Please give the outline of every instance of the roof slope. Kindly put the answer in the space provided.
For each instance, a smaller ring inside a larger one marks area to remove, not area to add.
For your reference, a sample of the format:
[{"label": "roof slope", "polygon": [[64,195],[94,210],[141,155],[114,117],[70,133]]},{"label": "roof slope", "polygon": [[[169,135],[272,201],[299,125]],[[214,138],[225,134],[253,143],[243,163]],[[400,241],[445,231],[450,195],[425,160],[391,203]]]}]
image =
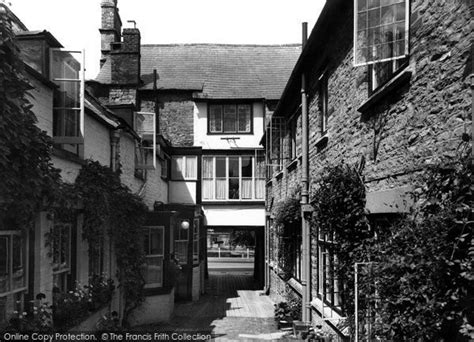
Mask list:
[{"label": "roof slope", "polygon": [[[223,99],[265,98],[270,99],[279,99],[292,70],[301,52],[301,45],[232,45],[210,44],[185,44],[181,45],[141,45],[141,78],[144,83],[142,89],[153,89],[153,69],[157,70],[158,77],[157,84],[157,89],[182,90],[191,90],[200,91],[197,96],[202,98]],[[103,83],[110,83],[110,61],[107,61],[99,74],[97,81]]]}]

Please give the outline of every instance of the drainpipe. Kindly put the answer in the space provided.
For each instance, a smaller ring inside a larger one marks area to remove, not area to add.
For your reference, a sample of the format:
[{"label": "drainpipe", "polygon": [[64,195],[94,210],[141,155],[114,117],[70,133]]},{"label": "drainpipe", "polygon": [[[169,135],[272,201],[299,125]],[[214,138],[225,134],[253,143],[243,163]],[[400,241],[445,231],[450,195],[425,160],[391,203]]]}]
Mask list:
[{"label": "drainpipe", "polygon": [[[120,129],[116,129],[111,131],[110,135],[111,155],[111,169],[113,172],[117,172],[118,158],[119,160],[118,153],[118,149],[120,138]],[[108,260],[109,266],[109,277],[112,278],[113,273],[112,267],[113,269],[113,244],[111,236],[108,237],[109,247],[109,256]],[[109,306],[109,315],[113,309],[113,301],[110,301]],[[121,301],[119,297],[119,304]]]},{"label": "drainpipe", "polygon": [[[302,115],[302,176],[301,181],[302,185],[301,198],[302,232],[302,260],[303,266],[301,283],[302,287],[302,320],[306,323],[310,323],[311,319],[311,267],[310,250],[311,246],[310,235],[310,216],[312,208],[309,202],[309,170],[308,166],[309,156],[309,125],[306,86],[306,77],[304,73],[304,63],[303,66],[303,71],[301,75],[301,93]],[[303,22],[302,27],[302,51],[305,47],[307,42],[307,22]]]}]

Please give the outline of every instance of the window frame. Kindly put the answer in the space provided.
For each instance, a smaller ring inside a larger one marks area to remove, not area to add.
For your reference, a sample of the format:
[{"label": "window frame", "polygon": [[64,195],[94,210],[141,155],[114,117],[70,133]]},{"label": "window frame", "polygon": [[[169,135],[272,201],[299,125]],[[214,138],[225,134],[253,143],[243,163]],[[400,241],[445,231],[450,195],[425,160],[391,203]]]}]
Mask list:
[{"label": "window frame", "polygon": [[325,136],[328,132],[329,108],[329,91],[328,86],[329,82],[328,77],[328,73],[324,72],[319,78],[318,91],[318,103],[319,111],[320,125],[319,129],[321,137]]},{"label": "window frame", "polygon": [[[405,14],[404,18],[405,23],[404,27],[405,31],[404,42],[404,50],[405,54],[399,56],[377,59],[369,61],[358,61],[357,57],[358,51],[358,32],[359,34],[358,25],[359,20],[358,17],[359,14],[358,3],[360,0],[354,0],[354,7],[353,14],[354,12],[353,25],[353,63],[354,67],[363,66],[381,62],[392,61],[398,59],[407,58],[410,54],[409,48],[410,28],[410,0],[405,0]],[[382,6],[372,8],[378,8],[382,9]],[[367,7],[367,13],[370,11]],[[379,25],[377,26],[381,27],[384,25]]]},{"label": "window frame", "polygon": [[[368,95],[369,97],[378,92],[382,88],[389,82],[398,75],[408,66],[409,62],[409,58],[408,57],[385,62],[368,65]],[[386,63],[391,63],[391,67],[389,73],[385,79],[374,87],[374,80],[377,71],[375,70],[375,66]]]},{"label": "window frame", "polygon": [[[8,282],[8,288],[5,292],[0,292],[0,297],[4,297],[6,296],[24,291],[26,291],[28,286],[28,264],[27,260],[29,253],[29,243],[28,239],[29,237],[28,233],[16,230],[0,230],[0,238],[5,238],[7,243],[6,258],[6,263],[5,265],[8,273],[3,276],[4,280]],[[14,236],[20,238],[21,244],[23,248],[21,256],[22,256],[22,261],[20,269],[14,271]],[[23,285],[16,288],[14,288],[14,283],[15,273],[19,272],[20,271],[23,278]]]},{"label": "window frame", "polygon": [[[246,135],[252,135],[254,130],[254,126],[253,119],[254,115],[253,110],[253,104],[244,102],[232,102],[226,103],[208,103],[207,110],[207,135],[227,135],[231,134]],[[235,125],[236,129],[232,131],[228,130],[225,130],[224,107],[226,106],[235,106]],[[239,131],[239,106],[249,106],[249,131]],[[221,109],[221,131],[211,131],[211,107],[220,105]]]},{"label": "window frame", "polygon": [[[61,48],[49,48],[49,77],[52,82],[59,86],[64,83],[79,83],[79,107],[59,107],[53,106],[53,115],[52,119],[53,123],[53,131],[52,135],[54,144],[58,147],[82,157],[84,141],[85,117],[85,50],[72,50]],[[55,78],[54,71],[58,69],[54,67],[54,58],[55,52],[66,53],[73,55],[80,54],[80,61],[73,57],[80,66],[77,79],[63,78]],[[63,112],[58,113],[58,110],[68,110],[68,109],[78,113],[77,134],[76,136],[65,136],[65,129],[66,121]],[[55,135],[54,131],[55,122],[59,122],[62,128],[60,133]],[[54,98],[58,96],[55,90]]]},{"label": "window frame", "polygon": [[[261,198],[257,197],[257,188],[259,185],[264,188],[266,179],[264,174],[258,178],[257,175],[258,167],[257,162],[265,157],[258,154],[258,149],[253,155],[249,154],[235,155],[202,155],[202,187],[205,188],[204,181],[212,181],[212,198],[205,198],[204,189],[202,192],[202,201],[209,202],[218,202],[227,201],[231,202],[260,201],[265,201],[265,191],[263,191],[263,195]],[[238,158],[239,168],[238,166],[239,173],[238,178],[239,180],[239,193],[238,198],[230,198],[229,192],[230,190],[229,180],[237,177],[229,177],[229,164],[230,158]],[[217,198],[217,180],[222,180],[224,177],[217,177],[217,158],[225,158],[225,195],[226,194],[225,198]],[[243,177],[242,172],[242,158],[250,158],[252,166],[251,167],[252,173],[251,177]],[[251,198],[242,198],[242,189],[243,179],[251,178]],[[204,158],[212,159],[212,173],[211,177],[206,177],[204,167],[205,163]],[[261,180],[261,184],[257,182]]]},{"label": "window frame", "polygon": [[[148,234],[148,238],[149,242],[148,251],[144,251],[145,262],[143,266],[144,270],[148,273],[148,264],[146,261],[147,259],[156,258],[161,258],[161,282],[149,283],[145,283],[144,288],[150,288],[163,287],[164,283],[164,266],[165,244],[165,226],[144,226],[140,228],[145,236],[146,231]],[[161,246],[162,254],[151,254],[151,231],[153,230],[161,231],[162,237],[161,242]]]},{"label": "window frame", "polygon": [[330,234],[318,232],[317,245],[317,255],[318,259],[317,266],[316,289],[318,298],[338,313],[342,315],[342,300],[341,295],[342,285],[340,280],[335,273],[335,265],[337,262],[337,256],[333,249],[337,243],[335,240],[335,236],[328,236]]}]

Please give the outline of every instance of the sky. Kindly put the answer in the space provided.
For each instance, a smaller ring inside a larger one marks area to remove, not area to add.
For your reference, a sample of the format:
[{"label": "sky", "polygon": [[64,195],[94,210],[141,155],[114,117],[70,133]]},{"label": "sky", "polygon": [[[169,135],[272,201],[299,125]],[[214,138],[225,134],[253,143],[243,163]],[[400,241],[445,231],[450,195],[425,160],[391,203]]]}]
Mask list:
[{"label": "sky", "polygon": [[[313,27],[326,0],[117,0],[123,27],[134,27],[127,20],[134,20],[141,33],[142,44],[174,44],[197,43],[241,44],[278,44],[301,43],[301,22],[308,22],[308,35]],[[99,70],[100,46],[100,36],[99,31],[101,16],[100,0],[0,0],[11,4],[10,8],[29,30],[47,30],[55,36],[64,47],[71,49],[86,49],[86,79],[94,78]]]}]

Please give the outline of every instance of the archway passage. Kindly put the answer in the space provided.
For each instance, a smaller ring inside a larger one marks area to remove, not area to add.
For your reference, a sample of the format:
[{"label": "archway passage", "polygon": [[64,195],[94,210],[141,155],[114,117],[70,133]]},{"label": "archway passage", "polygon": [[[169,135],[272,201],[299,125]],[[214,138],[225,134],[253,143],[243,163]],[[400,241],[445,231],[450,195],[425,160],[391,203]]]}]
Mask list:
[{"label": "archway passage", "polygon": [[224,274],[234,275],[243,278],[253,278],[253,283],[246,280],[241,282],[241,284],[252,284],[252,289],[263,289],[264,251],[264,237],[263,235],[264,227],[256,226],[207,226],[207,242],[208,272],[210,281],[213,281],[212,277],[222,276]]}]

